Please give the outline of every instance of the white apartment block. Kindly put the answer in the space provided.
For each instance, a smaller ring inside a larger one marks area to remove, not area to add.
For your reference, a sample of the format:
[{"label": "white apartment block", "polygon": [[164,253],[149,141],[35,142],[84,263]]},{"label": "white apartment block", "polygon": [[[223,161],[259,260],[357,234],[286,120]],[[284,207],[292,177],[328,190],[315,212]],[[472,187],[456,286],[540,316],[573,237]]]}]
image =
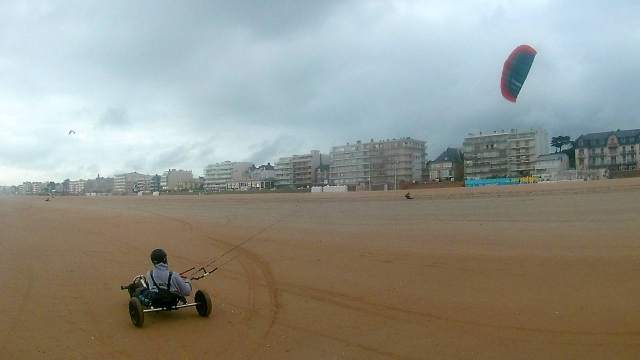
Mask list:
[{"label": "white apartment block", "polygon": [[131,172],[133,173],[129,173],[114,175],[113,180],[113,193],[126,194],[136,192],[139,187],[138,183],[141,179],[144,183],[146,177],[150,180],[150,175],[140,174],[136,172]]},{"label": "white apartment block", "polygon": [[160,186],[163,191],[174,190],[178,190],[182,188],[185,184],[193,180],[193,175],[191,170],[181,170],[171,169],[164,172],[161,178],[160,182]]},{"label": "white apartment block", "polygon": [[242,180],[243,174],[245,172],[254,164],[250,162],[239,162],[223,161],[225,162],[208,165],[204,170],[205,175],[204,188],[208,191],[223,191],[228,189],[228,183],[232,181]]},{"label": "white apartment block", "polygon": [[421,182],[427,154],[426,141],[407,138],[373,142],[373,138],[370,143],[363,143],[359,140],[355,143],[331,147],[332,164],[330,168],[330,181],[333,185],[384,184],[390,189],[397,189],[399,182],[405,181],[410,182],[417,181]]},{"label": "white apartment block", "polygon": [[534,175],[535,167],[538,156],[550,153],[549,134],[544,130],[536,130],[518,131],[513,128],[510,132],[500,131],[495,131],[491,134],[469,134],[464,140],[463,145],[465,178],[470,179],[482,179],[495,177],[518,176],[524,174]]},{"label": "white apartment block", "polygon": [[32,183],[33,189],[33,193],[36,194],[40,194],[44,192],[45,190],[45,188],[42,182],[34,182]]},{"label": "white apartment block", "polygon": [[295,155],[288,157],[283,157],[274,163],[275,177],[275,186],[279,188],[292,188],[307,187],[317,183],[316,170],[322,165],[326,165],[331,163],[330,155],[322,154],[317,150],[312,150],[309,154]]},{"label": "white apartment block", "polygon": [[74,194],[80,194],[84,192],[85,186],[85,180],[81,179],[80,180],[70,181],[69,184],[69,193]]},{"label": "white apartment block", "polygon": [[46,190],[42,182],[23,182],[22,187],[22,194],[30,195],[34,195],[41,194]]},{"label": "white apartment block", "polygon": [[22,186],[21,191],[20,193],[24,195],[30,195],[34,194],[33,188],[33,184],[30,182],[23,182]]}]

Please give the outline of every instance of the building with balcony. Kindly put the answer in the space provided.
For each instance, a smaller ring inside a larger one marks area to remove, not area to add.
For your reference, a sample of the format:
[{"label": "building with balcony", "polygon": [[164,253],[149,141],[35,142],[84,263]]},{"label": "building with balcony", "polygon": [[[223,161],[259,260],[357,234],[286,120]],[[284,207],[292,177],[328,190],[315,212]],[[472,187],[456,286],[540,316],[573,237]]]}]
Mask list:
[{"label": "building with balcony", "polygon": [[160,183],[160,187],[162,191],[178,190],[184,188],[184,184],[185,184],[193,180],[193,175],[191,170],[181,170],[171,169],[164,172],[161,178]]},{"label": "building with balcony", "polygon": [[638,158],[637,154],[640,147],[640,129],[634,130],[621,130],[606,132],[585,134],[578,137],[574,142],[574,146],[576,162],[576,168],[579,170],[587,170],[606,169],[613,171],[638,170]]},{"label": "building with balcony", "polygon": [[224,191],[228,189],[228,184],[232,181],[242,180],[243,173],[255,164],[248,162],[238,162],[224,161],[224,162],[208,165],[204,170],[204,188],[208,191]]},{"label": "building with balcony", "polygon": [[283,157],[274,163],[275,179],[275,186],[278,188],[293,188],[306,187],[318,184],[318,180],[316,177],[318,166],[331,164],[331,159],[330,155],[322,154],[317,150],[312,150],[309,154],[295,155],[288,157]]},{"label": "building with balcony", "polygon": [[145,175],[143,176],[137,180],[134,186],[134,192],[138,193],[143,192],[148,192],[148,193],[152,192],[152,178],[154,178],[150,175]]},{"label": "building with balcony", "polygon": [[86,180],[81,179],[80,180],[76,180],[72,181],[69,182],[69,193],[74,194],[80,194],[84,193]]},{"label": "building with balcony", "polygon": [[142,174],[135,172],[130,173],[126,173],[122,174],[114,175],[113,182],[113,194],[128,194],[133,193],[139,191],[144,191],[145,183],[150,183],[151,176]]},{"label": "building with balcony", "polygon": [[160,192],[161,188],[162,190],[161,184],[162,176],[158,174],[156,174],[150,177],[150,191],[153,193]]},{"label": "building with balcony", "polygon": [[430,162],[428,167],[429,173],[429,181],[462,181],[464,178],[464,166],[461,153],[458,149],[452,148],[448,148],[443,153],[434,160]]},{"label": "building with balcony", "polygon": [[535,166],[538,156],[550,153],[549,134],[543,130],[535,130],[519,131],[513,128],[510,132],[500,131],[495,131],[491,134],[469,134],[463,141],[464,169],[465,179],[481,179],[514,176],[531,175],[535,173]]},{"label": "building with balcony", "polygon": [[372,141],[366,144],[359,141],[355,143],[331,147],[332,164],[330,168],[330,183],[334,185],[383,185],[388,189],[397,189],[399,182],[409,181],[407,182],[421,181],[425,162],[427,147],[425,141],[417,140],[408,137],[383,141]]},{"label": "building with balcony", "polygon": [[27,195],[37,195],[41,194],[46,193],[46,186],[41,182],[23,182],[22,187],[22,194]]},{"label": "building with balcony", "polygon": [[21,194],[24,195],[34,195],[33,184],[34,183],[26,181],[28,182],[23,182],[21,189]]}]

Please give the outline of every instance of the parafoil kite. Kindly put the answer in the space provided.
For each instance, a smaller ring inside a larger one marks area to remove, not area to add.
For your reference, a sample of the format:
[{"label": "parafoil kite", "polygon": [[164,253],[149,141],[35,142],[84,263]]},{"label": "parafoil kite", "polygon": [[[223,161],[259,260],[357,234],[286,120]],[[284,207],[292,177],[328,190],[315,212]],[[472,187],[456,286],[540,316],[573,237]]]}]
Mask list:
[{"label": "parafoil kite", "polygon": [[520,45],[510,55],[504,64],[501,82],[501,91],[504,98],[512,102],[516,102],[516,99],[526,79],[535,57],[537,53],[534,49],[527,45]]},{"label": "parafoil kite", "polygon": [[74,130],[70,130],[69,133],[69,134],[73,134],[71,133],[75,134],[75,131]]}]

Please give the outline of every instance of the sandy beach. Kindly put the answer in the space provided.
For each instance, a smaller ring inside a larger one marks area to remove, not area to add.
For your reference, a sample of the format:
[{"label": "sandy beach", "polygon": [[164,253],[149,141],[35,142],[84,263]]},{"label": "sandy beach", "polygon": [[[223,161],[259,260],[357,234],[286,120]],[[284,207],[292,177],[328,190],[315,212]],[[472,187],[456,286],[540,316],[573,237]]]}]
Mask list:
[{"label": "sandy beach", "polygon": [[[0,359],[137,359],[150,354],[172,359],[638,359],[640,345],[640,178],[479,188],[412,190],[413,201],[404,199],[406,191],[296,194],[239,194],[200,196],[162,196],[60,197],[0,196],[0,271],[4,276],[4,294],[0,299]],[[212,296],[213,312],[209,318],[200,318],[193,308],[167,313],[147,314],[143,328],[133,327],[128,314],[128,294],[119,288],[150,269],[149,253],[156,248],[166,249],[171,269],[178,272],[212,263],[207,269],[219,268],[211,275],[193,283],[196,289],[204,289]]]}]

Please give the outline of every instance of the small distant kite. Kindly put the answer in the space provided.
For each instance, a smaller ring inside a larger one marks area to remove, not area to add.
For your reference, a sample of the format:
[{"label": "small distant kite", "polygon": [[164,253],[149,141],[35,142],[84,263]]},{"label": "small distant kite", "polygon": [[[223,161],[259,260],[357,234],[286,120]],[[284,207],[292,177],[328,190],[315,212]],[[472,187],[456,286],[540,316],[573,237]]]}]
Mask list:
[{"label": "small distant kite", "polygon": [[534,49],[527,45],[520,45],[510,55],[504,64],[501,82],[501,91],[504,98],[512,102],[516,102],[516,99],[526,79],[535,57],[537,53]]},{"label": "small distant kite", "polygon": [[75,134],[75,131],[74,130],[70,130],[69,133],[69,134],[73,134],[71,133]]}]

